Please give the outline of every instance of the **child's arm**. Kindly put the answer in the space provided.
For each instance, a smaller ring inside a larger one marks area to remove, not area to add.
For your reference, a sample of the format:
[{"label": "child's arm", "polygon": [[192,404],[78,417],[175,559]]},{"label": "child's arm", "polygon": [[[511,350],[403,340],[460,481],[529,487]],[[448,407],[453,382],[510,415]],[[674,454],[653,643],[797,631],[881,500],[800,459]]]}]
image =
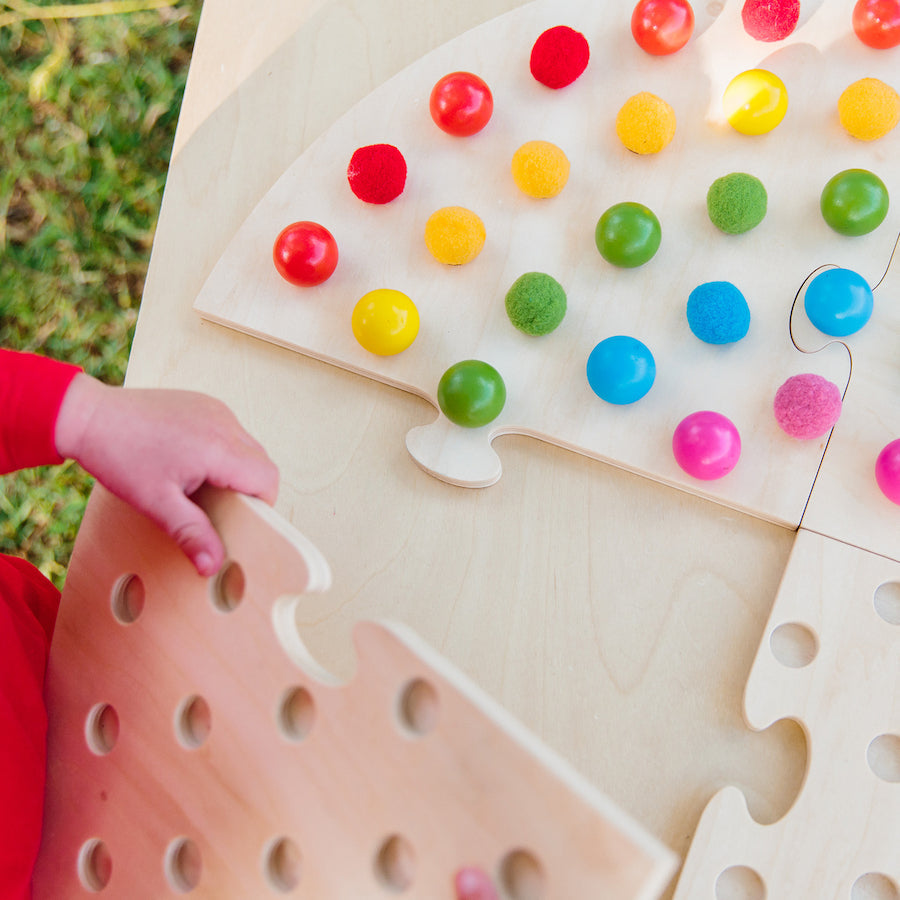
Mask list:
[{"label": "child's arm", "polygon": [[203,394],[173,390],[146,390],[111,387],[80,373],[71,382],[61,404],[55,426],[55,447],[61,456],[75,459],[108,489],[156,522],[176,541],[202,575],[215,574],[225,558],[220,539],[203,511],[189,498],[204,483],[231,489],[274,503],[278,485],[278,471],[260,444],[251,438],[224,404]]}]

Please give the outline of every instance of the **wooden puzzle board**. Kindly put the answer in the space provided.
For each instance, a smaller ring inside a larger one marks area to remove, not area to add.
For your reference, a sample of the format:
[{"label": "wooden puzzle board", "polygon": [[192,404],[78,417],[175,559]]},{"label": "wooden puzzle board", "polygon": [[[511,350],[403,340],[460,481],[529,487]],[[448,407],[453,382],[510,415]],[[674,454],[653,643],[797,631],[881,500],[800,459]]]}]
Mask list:
[{"label": "wooden puzzle board", "polygon": [[398,623],[362,623],[354,631],[355,672],[342,683],[311,657],[297,628],[313,595],[331,584],[328,564],[314,546],[263,504],[228,492],[207,490],[199,499],[222,537],[228,561],[215,579],[199,577],[172,539],[121,501],[98,487],[80,533],[54,637],[47,677],[49,762],[44,837],[35,882],[36,900],[64,900],[96,894],[123,900],[153,900],[186,894],[211,900],[284,896],[314,899],[397,895],[455,900],[454,877],[461,868],[477,867],[512,900],[562,900],[597,890],[616,900],[655,900],[673,873],[674,856],[409,630]]},{"label": "wooden puzzle board", "polygon": [[[851,35],[842,2],[810,4],[796,33],[775,48],[749,39],[739,23],[739,4],[729,4],[684,50],[670,58],[649,57],[627,39],[627,18],[591,3],[573,1],[563,5],[537,2],[468,33],[410,66],[349,112],[288,169],[235,235],[195,302],[203,316],[433,399],[441,372],[459,359],[480,358],[493,364],[507,381],[508,403],[498,419],[481,429],[462,429],[444,420],[410,432],[406,445],[423,468],[452,483],[481,487],[499,479],[502,465],[489,446],[495,436],[511,432],[536,436],[786,525],[799,525],[826,441],[797,442],[779,431],[770,410],[776,388],[791,374],[814,370],[845,388],[850,359],[842,344],[805,356],[791,343],[790,312],[795,295],[811,270],[826,264],[852,266],[874,283],[884,271],[900,226],[897,208],[876,232],[852,241],[831,231],[818,212],[819,194],[830,176],[853,165],[874,169],[893,187],[896,167],[889,163],[896,136],[869,145],[849,137],[837,124],[836,101],[843,88],[863,74],[890,78],[891,54],[874,54]],[[646,398],[625,408],[594,397],[583,374],[586,359],[597,340],[623,332],[643,339],[657,357],[657,382]],[[680,418],[701,408],[728,414],[742,434],[742,460],[734,471],[718,482],[701,482],[681,473],[670,452],[671,435]],[[409,294],[419,306],[423,325],[413,346],[395,357],[377,357],[357,345],[348,323],[356,299],[375,287],[393,287]],[[335,233],[342,255],[336,275],[315,289],[297,289],[282,281],[270,263],[271,245],[281,226],[298,219],[318,220]],[[621,270],[603,262],[593,245],[593,228],[602,210],[621,200],[640,201],[655,211],[663,224],[663,244],[654,259],[639,269]],[[757,66],[770,67],[789,85],[790,107],[785,121],[768,136],[741,136],[722,119],[721,92],[735,73]],[[437,130],[426,111],[431,84],[454,68],[479,72],[497,96],[494,117],[484,132],[467,139],[452,138]],[[701,281],[732,280],[746,295],[753,314],[750,335],[735,345],[714,348],[691,335],[684,312],[687,296]],[[502,298],[515,277],[534,270],[550,273],[566,287],[570,308],[561,327],[538,340],[518,333],[506,319]],[[706,217],[705,196],[711,180],[734,170],[760,176],[769,191],[769,212],[761,227],[738,237],[720,234]],[[543,88],[526,71],[531,43],[544,28],[564,21],[589,36],[594,60],[580,79],[560,92]],[[385,207],[372,207],[354,197],[346,183],[346,164],[357,145],[393,142],[406,154],[410,172],[405,194]],[[653,90],[672,104],[679,121],[674,143],[655,156],[639,157],[620,146],[612,125],[619,106],[638,90]],[[481,214],[489,237],[479,258],[461,268],[443,266],[429,256],[421,236],[428,214],[445,205],[463,205]],[[569,184],[558,197],[537,202],[519,193],[509,174],[509,160],[518,145],[535,137],[559,143],[573,163]],[[830,344],[826,336],[798,335],[808,351]]]},{"label": "wooden puzzle board", "polygon": [[[740,716],[743,689],[794,535],[528,438],[498,438],[506,472],[498,485],[486,493],[454,490],[409,468],[402,435],[434,415],[426,402],[317,362],[201,324],[189,307],[228,241],[258,200],[305,147],[374,86],[453,36],[515,5],[504,0],[422,4],[388,0],[375,4],[346,2],[270,4],[255,10],[223,0],[207,0],[129,370],[130,385],[192,386],[226,399],[274,454],[284,474],[279,508],[318,542],[335,567],[335,584],[304,621],[304,635],[329,669],[350,673],[349,630],[360,617],[390,615],[412,625],[673,847],[685,853],[706,799],[723,784],[739,784],[754,816],[771,823],[788,809],[803,780],[806,748],[802,732],[782,721],[759,735],[748,732]],[[603,712],[584,718],[585,699]]]}]

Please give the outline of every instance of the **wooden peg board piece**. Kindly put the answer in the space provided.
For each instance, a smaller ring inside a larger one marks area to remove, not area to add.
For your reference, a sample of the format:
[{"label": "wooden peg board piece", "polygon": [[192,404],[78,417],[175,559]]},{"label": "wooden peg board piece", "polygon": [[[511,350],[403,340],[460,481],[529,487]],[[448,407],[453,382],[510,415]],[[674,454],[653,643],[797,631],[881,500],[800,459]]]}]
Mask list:
[{"label": "wooden peg board piece", "polygon": [[830,900],[895,900],[900,896],[900,679],[900,563],[800,529],[746,689],[745,713],[749,726],[761,731],[782,718],[798,719],[808,738],[808,771],[800,794],[789,812],[776,823],[764,826],[752,820],[740,790],[730,786],[716,795],[704,811],[678,883],[674,900],[737,897],[753,900],[805,897]]},{"label": "wooden peg board piece", "polygon": [[329,586],[329,570],[317,550],[263,504],[223,492],[208,492],[203,501],[226,544],[229,561],[216,580],[201,579],[169,538],[99,486],[91,498],[69,574],[52,650],[47,685],[50,725],[46,828],[34,886],[37,900],[90,896],[153,900],[183,894],[205,898],[375,898],[395,895],[454,900],[454,872],[474,866],[491,875],[504,899],[590,896],[642,900],[658,897],[674,870],[673,856],[412,633],[397,625],[362,623],[354,630],[359,667],[347,684],[339,684],[309,656],[294,623],[305,593]]},{"label": "wooden peg board piece", "polygon": [[[521,433],[557,444],[792,528],[799,525],[822,458],[826,440],[796,441],[780,432],[771,410],[776,389],[791,375],[815,371],[844,389],[850,374],[847,350],[821,337],[802,354],[791,341],[790,312],[795,295],[810,272],[822,265],[847,265],[870,278],[883,270],[900,227],[900,204],[892,204],[886,221],[870,235],[852,240],[831,231],[818,210],[825,182],[844,168],[865,167],[879,174],[895,195],[900,189],[897,148],[900,130],[868,144],[850,137],[837,122],[837,99],[847,85],[865,75],[896,79],[895,57],[867,49],[853,34],[845,0],[806,3],[798,30],[776,46],[753,41],[742,29],[739,2],[728,2],[715,19],[703,11],[690,44],[671,57],[650,57],[631,40],[628,7],[591,0],[537,0],[441,46],[390,80],[336,122],[279,179],[236,233],[195,301],[195,309],[205,318],[420,395],[434,403],[442,372],[461,359],[483,359],[506,380],[507,404],[496,421],[477,429],[460,429],[443,416],[410,432],[406,446],[422,468],[451,483],[480,488],[498,480],[502,466],[490,443],[501,433]],[[671,452],[672,431],[687,414],[708,408],[731,418],[742,436],[742,456],[736,469],[718,481],[701,482],[682,473]],[[628,406],[609,405],[593,394],[585,375],[586,360],[598,341],[618,333],[636,337],[649,347],[656,361],[657,379],[647,396]],[[422,325],[413,345],[396,356],[378,357],[357,345],[350,327],[351,310],[364,293],[384,286],[405,292],[418,304]],[[334,276],[317,288],[297,289],[280,279],[271,263],[272,244],[280,229],[296,220],[315,220],[333,231],[342,257]],[[731,77],[755,66],[772,69],[790,93],[787,117],[773,132],[755,136],[740,135],[724,119],[720,98]],[[621,201],[641,202],[661,221],[663,240],[656,257],[637,269],[619,269],[602,259],[594,244],[594,228],[603,211]],[[427,113],[429,92],[439,77],[462,68],[481,75],[494,93],[494,116],[483,133],[456,139],[438,130]],[[690,332],[685,313],[687,297],[699,283],[730,280],[743,292],[751,309],[751,332],[733,346],[706,345]],[[540,339],[521,334],[508,321],[503,300],[513,280],[531,270],[556,277],[568,294],[568,313],[559,328]],[[755,174],[768,189],[768,213],[760,226],[742,235],[724,235],[708,219],[705,195],[714,178],[736,171]],[[384,207],[365,204],[352,195],[345,175],[354,149],[381,141],[398,145],[410,165],[405,193]],[[542,30],[563,23],[583,32],[591,46],[591,62],[579,80],[557,92],[538,84],[527,70],[531,46]],[[674,141],[659,154],[639,156],[625,149],[614,133],[616,113],[638,91],[654,92],[673,107],[678,122]],[[423,240],[425,222],[434,211],[450,204],[468,207],[483,219],[488,237],[480,256],[464,266],[445,267],[430,256]],[[515,188],[509,162],[519,145],[534,138],[557,143],[571,161],[570,181],[557,197],[535,201]]]}]

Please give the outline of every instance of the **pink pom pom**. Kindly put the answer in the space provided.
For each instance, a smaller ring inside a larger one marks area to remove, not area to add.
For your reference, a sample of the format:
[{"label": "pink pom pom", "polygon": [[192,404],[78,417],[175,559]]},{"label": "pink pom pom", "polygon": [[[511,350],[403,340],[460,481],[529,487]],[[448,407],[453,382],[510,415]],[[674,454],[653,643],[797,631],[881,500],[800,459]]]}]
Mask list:
[{"label": "pink pom pom", "polygon": [[875,470],[877,482],[883,494],[895,504],[900,504],[900,438],[885,446],[877,458]]},{"label": "pink pom pom", "polygon": [[672,443],[674,456],[680,467],[690,476],[703,480],[718,479],[729,473],[738,462],[741,451],[741,442],[738,430],[727,417],[713,411],[699,411],[688,416],[676,427]]},{"label": "pink pom pom", "polygon": [[790,377],[776,392],[774,403],[774,412],[776,420],[783,431],[790,436],[802,440],[818,438],[828,432],[838,420],[842,406],[840,390],[835,384],[816,374],[801,374]]}]

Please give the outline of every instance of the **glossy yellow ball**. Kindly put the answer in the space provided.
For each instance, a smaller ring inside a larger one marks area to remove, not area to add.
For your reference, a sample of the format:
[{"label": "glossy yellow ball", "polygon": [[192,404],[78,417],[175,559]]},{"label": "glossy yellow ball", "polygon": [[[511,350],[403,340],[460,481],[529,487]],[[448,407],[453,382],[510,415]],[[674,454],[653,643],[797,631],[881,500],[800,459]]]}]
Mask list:
[{"label": "glossy yellow ball", "polygon": [[361,346],[374,354],[384,356],[394,355],[408,348],[416,338],[419,328],[419,313],[413,301],[404,293],[390,289],[378,289],[366,293],[357,303],[352,314],[352,328],[354,335]]},{"label": "glossy yellow ball", "polygon": [[784,84],[774,73],[761,69],[752,69],[739,74],[730,82],[723,95],[723,107],[728,122],[740,133],[748,135],[760,135],[771,131],[782,122],[788,107],[788,94]]}]

